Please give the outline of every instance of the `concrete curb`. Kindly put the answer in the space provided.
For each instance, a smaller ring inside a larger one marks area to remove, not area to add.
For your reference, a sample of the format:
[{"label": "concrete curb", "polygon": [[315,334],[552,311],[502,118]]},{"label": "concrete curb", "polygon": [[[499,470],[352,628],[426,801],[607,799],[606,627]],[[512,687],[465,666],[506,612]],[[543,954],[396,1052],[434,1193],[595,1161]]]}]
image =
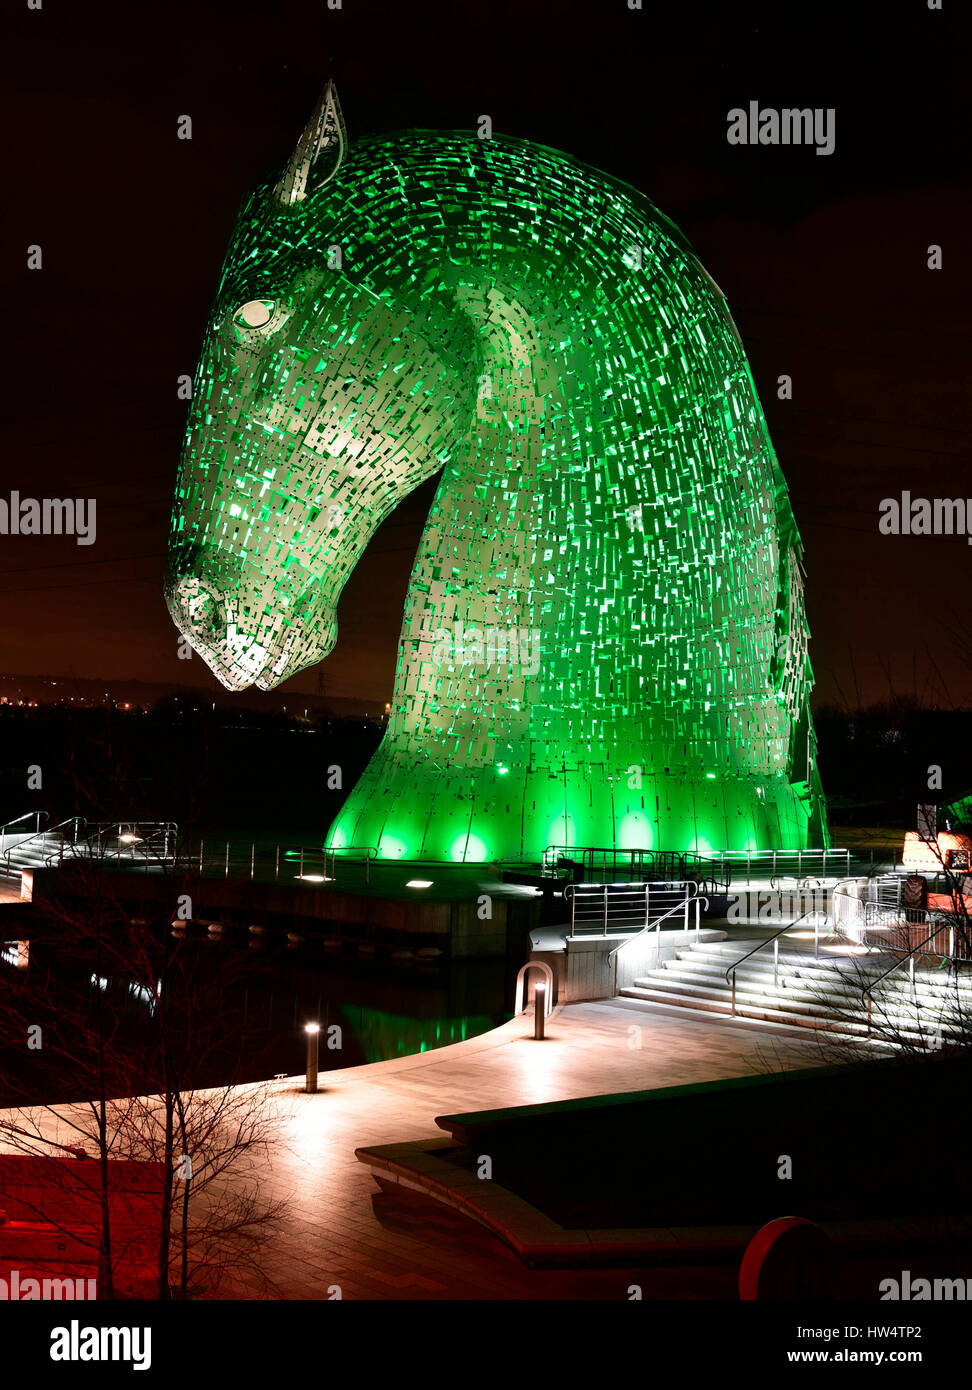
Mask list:
[{"label": "concrete curb", "polygon": [[[457,1147],[450,1138],[357,1148],[354,1155],[369,1168],[382,1191],[392,1191],[398,1187],[418,1192],[448,1205],[488,1229],[512,1249],[528,1268],[555,1268],[736,1263],[741,1257],[759,1225],[597,1229],[567,1229],[503,1186],[453,1165],[443,1155]],[[921,1219],[904,1217],[819,1223],[839,1251],[847,1254],[880,1253],[901,1250],[914,1254],[920,1245],[938,1248],[945,1238],[944,1230]],[[972,1245],[972,1238],[951,1237],[960,1246]]]},{"label": "concrete curb", "polygon": [[753,1227],[689,1228],[637,1228],[625,1230],[568,1230],[507,1189],[456,1167],[440,1155],[457,1147],[449,1138],[361,1148],[354,1150],[359,1161],[372,1168],[378,1185],[386,1190],[399,1186],[431,1196],[478,1222],[510,1246],[528,1268],[650,1264],[664,1265],[681,1262],[719,1262],[737,1260],[757,1228]]}]

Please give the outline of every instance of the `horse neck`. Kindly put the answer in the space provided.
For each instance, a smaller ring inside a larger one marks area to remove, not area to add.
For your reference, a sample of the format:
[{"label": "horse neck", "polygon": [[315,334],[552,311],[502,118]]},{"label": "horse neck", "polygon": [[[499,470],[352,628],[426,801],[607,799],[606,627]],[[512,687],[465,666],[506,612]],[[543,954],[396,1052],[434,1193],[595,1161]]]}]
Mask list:
[{"label": "horse neck", "polygon": [[451,574],[454,588],[438,615],[445,627],[474,623],[483,628],[537,630],[541,625],[539,611],[550,591],[539,594],[532,581],[539,572],[559,571],[574,561],[564,552],[563,537],[570,525],[561,502],[570,493],[563,474],[578,470],[578,458],[569,454],[568,406],[563,381],[564,362],[559,351],[562,325],[544,300],[495,274],[483,286],[465,286],[456,294],[470,318],[478,327],[480,348],[479,384],[469,431],[445,470],[430,515],[417,562],[418,572]]}]

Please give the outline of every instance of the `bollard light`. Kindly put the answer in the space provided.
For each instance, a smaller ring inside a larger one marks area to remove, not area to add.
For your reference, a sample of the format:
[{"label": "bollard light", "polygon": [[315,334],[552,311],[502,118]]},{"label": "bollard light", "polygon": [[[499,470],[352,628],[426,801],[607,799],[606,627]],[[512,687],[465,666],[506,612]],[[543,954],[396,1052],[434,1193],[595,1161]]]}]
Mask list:
[{"label": "bollard light", "polygon": [[305,1089],[307,1093],[318,1093],[318,1049],[320,1026],[316,1023],[308,1023],[304,1026],[307,1037],[306,1081]]},{"label": "bollard light", "polygon": [[544,1040],[544,1028],[546,997],[546,983],[538,983],[535,987],[535,1031],[534,1036],[535,1040]]}]

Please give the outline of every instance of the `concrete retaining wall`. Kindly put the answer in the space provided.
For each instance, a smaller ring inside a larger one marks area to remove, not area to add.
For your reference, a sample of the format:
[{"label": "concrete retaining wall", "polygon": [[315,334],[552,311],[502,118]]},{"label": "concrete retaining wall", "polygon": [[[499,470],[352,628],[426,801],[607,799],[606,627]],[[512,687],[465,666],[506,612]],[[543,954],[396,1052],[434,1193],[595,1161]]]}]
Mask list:
[{"label": "concrete retaining wall", "polygon": [[[694,930],[670,930],[633,937],[621,936],[566,938],[563,950],[533,950],[528,958],[547,962],[554,973],[556,1004],[611,998],[645,972],[670,959],[696,941],[719,941],[727,939],[727,931],[715,928],[702,928],[697,935]],[[532,998],[533,972],[528,978],[527,1000]]]}]

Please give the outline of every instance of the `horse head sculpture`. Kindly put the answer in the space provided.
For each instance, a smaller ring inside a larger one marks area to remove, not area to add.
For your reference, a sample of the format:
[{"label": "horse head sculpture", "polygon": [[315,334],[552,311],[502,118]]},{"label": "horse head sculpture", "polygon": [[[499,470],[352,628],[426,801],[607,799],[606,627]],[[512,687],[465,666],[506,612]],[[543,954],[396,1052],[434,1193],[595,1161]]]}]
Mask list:
[{"label": "horse head sculpture", "polygon": [[827,836],[814,758],[800,541],[743,348],[721,295],[678,230],[635,190],[558,152],[513,139],[419,131],[349,143],[330,83],[282,174],[244,204],[228,254],[196,376],[174,510],[165,595],[175,622],[227,688],[274,687],[334,648],[339,593],[378,525],[421,481],[442,472],[409,583],[392,709],[383,741],[327,836],[333,847],[376,847],[380,857],[464,861],[539,857],[548,846],[611,845],[628,848],[795,848]]}]

